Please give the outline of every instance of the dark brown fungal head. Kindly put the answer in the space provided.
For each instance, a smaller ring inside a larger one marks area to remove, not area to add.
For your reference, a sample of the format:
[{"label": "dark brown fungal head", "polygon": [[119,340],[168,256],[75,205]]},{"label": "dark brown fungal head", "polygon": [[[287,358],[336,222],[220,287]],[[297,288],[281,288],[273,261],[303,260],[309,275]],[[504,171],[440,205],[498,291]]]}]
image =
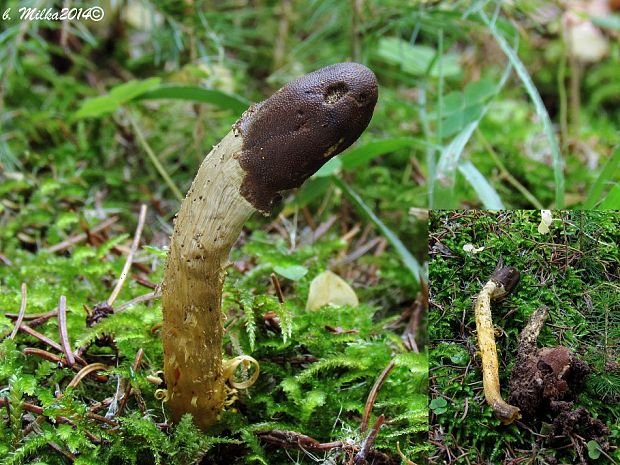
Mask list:
[{"label": "dark brown fungal head", "polygon": [[239,156],[239,163],[246,173],[241,188],[241,194],[259,211],[268,212],[281,191],[298,187],[330,159],[351,145],[368,126],[378,97],[378,88],[375,74],[365,66],[355,63],[340,63],[319,69],[288,84],[266,100],[251,107],[235,124],[236,135],[243,137],[242,151]]},{"label": "dark brown fungal head", "polygon": [[520,275],[519,271],[514,268],[510,267],[505,267],[501,266],[496,269],[490,279],[503,286],[505,292],[504,296],[508,294],[515,288],[519,281]]}]

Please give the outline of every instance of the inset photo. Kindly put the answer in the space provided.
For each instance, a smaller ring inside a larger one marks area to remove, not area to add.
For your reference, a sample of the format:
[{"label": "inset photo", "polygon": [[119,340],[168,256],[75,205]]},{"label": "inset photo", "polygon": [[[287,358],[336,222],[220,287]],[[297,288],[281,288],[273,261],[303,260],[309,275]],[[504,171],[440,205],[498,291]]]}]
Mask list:
[{"label": "inset photo", "polygon": [[431,211],[429,222],[430,441],[433,447],[429,461],[436,464],[620,464],[620,253],[620,212],[527,210],[505,211],[459,211]]}]

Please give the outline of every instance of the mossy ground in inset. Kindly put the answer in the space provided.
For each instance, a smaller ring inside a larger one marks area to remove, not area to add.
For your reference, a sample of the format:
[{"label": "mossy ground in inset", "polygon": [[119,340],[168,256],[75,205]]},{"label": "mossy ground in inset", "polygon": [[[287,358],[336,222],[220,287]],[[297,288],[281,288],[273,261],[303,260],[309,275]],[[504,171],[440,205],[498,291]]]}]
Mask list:
[{"label": "mossy ground in inset", "polygon": [[[512,460],[529,460],[535,464],[578,463],[582,460],[598,463],[615,463],[620,458],[618,425],[620,392],[618,364],[620,331],[618,282],[620,270],[620,212],[554,211],[550,234],[540,234],[537,229],[541,219],[540,211],[475,212],[459,211],[445,212],[437,211],[430,214],[430,293],[429,336],[431,340],[431,436],[436,447],[431,460],[436,463],[508,463]],[[583,388],[575,391],[575,408],[583,407],[609,427],[609,448],[602,453],[596,441],[585,441],[575,434],[558,437],[552,434],[553,415],[548,412],[541,418],[520,420],[509,426],[502,426],[484,401],[473,311],[474,299],[500,259],[521,272],[521,281],[510,296],[492,306],[500,364],[500,380],[504,396],[508,396],[510,372],[516,368],[518,336],[534,311],[544,304],[549,308],[549,316],[538,339],[538,347],[564,346],[590,365],[592,373],[583,379]],[[462,249],[468,244],[484,249],[475,254]]]}]

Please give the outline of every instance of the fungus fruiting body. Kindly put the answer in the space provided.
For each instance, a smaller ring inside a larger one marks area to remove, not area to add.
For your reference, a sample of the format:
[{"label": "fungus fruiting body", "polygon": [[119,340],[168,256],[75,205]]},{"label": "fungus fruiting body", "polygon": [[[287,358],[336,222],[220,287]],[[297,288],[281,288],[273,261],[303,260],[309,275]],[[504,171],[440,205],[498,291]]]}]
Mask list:
[{"label": "fungus fruiting body", "polygon": [[586,408],[573,406],[577,391],[584,384],[584,380],[591,370],[588,364],[578,358],[569,348],[560,346],[537,348],[538,335],[548,316],[548,308],[544,306],[537,309],[532,315],[520,335],[516,361],[511,373],[509,401],[518,407],[525,421],[531,422],[543,419],[547,421],[550,415],[553,421],[553,436],[557,437],[578,434],[585,440],[590,439],[596,440],[604,451],[608,446],[605,437],[610,431],[600,420],[593,417]]},{"label": "fungus fruiting body", "polygon": [[215,422],[225,403],[228,387],[225,372],[230,372],[230,366],[224,366],[222,360],[223,316],[221,310],[222,288],[230,250],[239,235],[244,222],[256,211],[267,214],[282,192],[299,186],[331,158],[352,144],[366,128],[371,119],[378,92],[376,77],[367,67],[356,63],[340,63],[323,68],[291,82],[268,99],[249,108],[203,161],[176,218],[162,290],[164,322],[162,335],[164,348],[164,369],[167,386],[166,398],[174,421],[178,421],[183,414],[191,413],[198,427],[207,428]]},{"label": "fungus fruiting body", "polygon": [[499,366],[491,310],[491,301],[505,297],[512,291],[519,281],[519,274],[516,269],[508,267],[498,267],[479,294],[474,307],[476,322],[478,341],[482,362],[484,395],[487,402],[492,408],[495,416],[505,424],[509,424],[520,417],[519,409],[509,404],[502,398],[499,380]]}]

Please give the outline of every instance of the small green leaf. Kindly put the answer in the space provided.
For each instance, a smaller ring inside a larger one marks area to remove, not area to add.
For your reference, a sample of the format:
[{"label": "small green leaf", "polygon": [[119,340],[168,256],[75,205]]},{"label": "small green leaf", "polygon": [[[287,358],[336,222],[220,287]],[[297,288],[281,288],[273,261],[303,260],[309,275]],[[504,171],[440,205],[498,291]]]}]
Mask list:
[{"label": "small green leaf", "polygon": [[274,266],[274,271],[280,275],[286,278],[291,280],[296,281],[300,279],[307,274],[308,270],[306,267],[299,265],[293,265],[289,266]]},{"label": "small green leaf", "polygon": [[379,156],[399,150],[416,146],[438,148],[434,145],[428,143],[423,140],[409,137],[394,138],[372,141],[349,150],[339,157],[342,163],[343,168],[349,170],[368,164],[373,159]]},{"label": "small green leaf", "polygon": [[462,111],[457,112],[452,114],[442,121],[441,132],[441,138],[443,139],[452,136],[457,133],[463,128],[465,124],[464,115]]},{"label": "small green leaf", "polygon": [[[430,75],[437,78],[439,70],[436,60],[433,64],[437,52],[434,48],[424,45],[412,45],[406,41],[396,37],[388,37],[380,40],[377,50],[378,57],[389,64],[399,65],[404,72],[414,76],[424,76],[432,64]],[[459,63],[459,56],[455,54],[445,54],[442,58],[442,73],[444,77],[450,77],[455,76],[461,73],[461,67]]]},{"label": "small green leaf", "polygon": [[440,397],[432,400],[429,405],[430,409],[437,415],[444,413],[447,411],[447,404],[448,404],[446,399],[442,397]]},{"label": "small green leaf", "polygon": [[597,209],[604,210],[615,210],[620,209],[620,183],[614,186],[600,205]]},{"label": "small green leaf", "polygon": [[601,453],[600,447],[598,443],[594,440],[590,440],[587,444],[588,454],[589,458],[596,460],[600,457]]},{"label": "small green leaf", "polygon": [[77,119],[91,117],[100,117],[112,112],[118,108],[123,104],[158,86],[160,82],[160,78],[156,77],[140,81],[132,80],[117,86],[110,90],[109,94],[89,99],[83,102],[81,106],[73,117]]},{"label": "small green leaf", "polygon": [[338,157],[336,157],[331,159],[320,168],[313,176],[314,178],[318,178],[330,176],[340,170],[342,163],[341,159]]},{"label": "small green leaf", "polygon": [[452,114],[461,112],[463,108],[464,104],[464,100],[462,92],[454,91],[444,96],[442,103],[442,116],[446,117]]},{"label": "small green leaf", "polygon": [[163,85],[157,88],[142,94],[137,98],[141,100],[152,99],[166,99],[187,100],[212,104],[220,108],[232,111],[237,114],[240,114],[250,106],[250,101],[238,95],[230,94],[214,89],[208,89],[196,86],[170,85]]},{"label": "small green leaf", "polygon": [[464,91],[464,100],[466,106],[471,106],[482,103],[495,95],[497,91],[497,85],[491,80],[487,78],[484,78],[479,80],[471,82],[467,85]]}]

